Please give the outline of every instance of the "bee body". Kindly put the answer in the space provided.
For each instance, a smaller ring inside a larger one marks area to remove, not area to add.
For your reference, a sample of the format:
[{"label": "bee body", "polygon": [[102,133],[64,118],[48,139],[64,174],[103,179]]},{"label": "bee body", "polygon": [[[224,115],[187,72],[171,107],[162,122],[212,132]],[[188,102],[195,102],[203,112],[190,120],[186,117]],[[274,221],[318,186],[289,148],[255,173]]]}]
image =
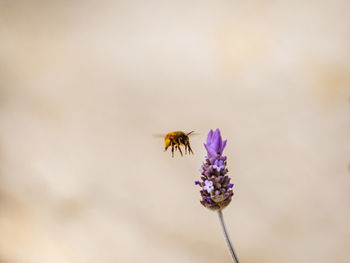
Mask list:
[{"label": "bee body", "polygon": [[181,145],[184,146],[185,150],[185,154],[187,154],[187,149],[190,155],[193,152],[190,146],[189,135],[194,132],[192,131],[187,134],[181,131],[173,131],[175,132],[171,132],[165,135],[164,139],[165,147],[165,152],[171,145],[172,157],[174,157],[174,149],[176,150],[178,149],[182,157],[183,155],[182,151],[180,147]]}]

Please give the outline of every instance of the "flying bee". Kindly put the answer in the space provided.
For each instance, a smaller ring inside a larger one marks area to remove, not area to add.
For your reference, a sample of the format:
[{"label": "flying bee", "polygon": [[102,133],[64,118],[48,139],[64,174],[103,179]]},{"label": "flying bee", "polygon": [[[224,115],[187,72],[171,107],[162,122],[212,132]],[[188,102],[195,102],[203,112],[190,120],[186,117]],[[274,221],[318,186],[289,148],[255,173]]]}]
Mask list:
[{"label": "flying bee", "polygon": [[183,145],[185,149],[185,154],[187,154],[187,149],[189,154],[193,153],[193,152],[190,146],[189,135],[195,132],[193,131],[192,131],[188,133],[187,134],[181,131],[176,131],[168,133],[167,133],[164,138],[165,147],[164,151],[168,151],[166,150],[171,146],[172,157],[174,157],[174,149],[176,150],[178,149],[182,157],[183,155],[182,151],[180,147],[182,145]]}]

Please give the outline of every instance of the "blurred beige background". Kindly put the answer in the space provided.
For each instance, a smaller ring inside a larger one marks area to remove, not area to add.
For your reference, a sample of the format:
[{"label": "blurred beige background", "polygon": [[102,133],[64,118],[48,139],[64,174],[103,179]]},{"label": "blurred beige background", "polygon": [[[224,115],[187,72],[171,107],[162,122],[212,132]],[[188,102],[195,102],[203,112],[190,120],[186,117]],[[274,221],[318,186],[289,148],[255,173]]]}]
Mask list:
[{"label": "blurred beige background", "polygon": [[[221,128],[223,137],[229,141],[226,151],[235,193],[232,203],[223,212],[241,263],[294,262],[350,262],[349,162],[350,158],[350,39],[349,0],[303,1],[17,1],[0,0],[0,263],[193,262],[231,262],[216,215],[199,204],[199,189],[193,183],[200,176],[199,169],[205,153],[203,143],[210,128]],[[151,137],[155,133],[165,133],[173,130],[196,131],[201,135],[190,138],[195,155],[171,158],[171,152],[163,153],[163,140]]]}]

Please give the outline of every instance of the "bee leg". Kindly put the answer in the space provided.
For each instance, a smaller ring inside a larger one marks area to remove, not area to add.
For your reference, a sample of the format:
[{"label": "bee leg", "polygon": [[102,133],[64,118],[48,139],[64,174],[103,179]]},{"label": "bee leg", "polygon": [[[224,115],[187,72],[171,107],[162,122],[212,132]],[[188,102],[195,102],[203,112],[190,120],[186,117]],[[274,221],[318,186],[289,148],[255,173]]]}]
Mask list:
[{"label": "bee leg", "polygon": [[188,144],[187,147],[188,145],[189,154],[192,153],[193,155],[193,152],[191,148],[189,142]]},{"label": "bee leg", "polygon": [[174,157],[174,145],[173,144],[171,145],[172,157]]},{"label": "bee leg", "polygon": [[177,144],[177,146],[181,155],[182,157],[183,155],[181,148],[180,149],[181,143],[181,138],[179,138]]},{"label": "bee leg", "polygon": [[182,151],[179,144],[178,146],[179,151],[181,155],[182,157],[183,155]]}]

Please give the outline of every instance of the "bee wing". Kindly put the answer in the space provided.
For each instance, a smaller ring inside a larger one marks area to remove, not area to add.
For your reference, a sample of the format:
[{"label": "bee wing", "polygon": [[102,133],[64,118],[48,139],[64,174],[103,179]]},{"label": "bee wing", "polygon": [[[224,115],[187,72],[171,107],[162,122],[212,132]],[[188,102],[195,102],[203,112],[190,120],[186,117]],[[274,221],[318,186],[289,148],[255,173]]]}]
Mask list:
[{"label": "bee wing", "polygon": [[160,134],[156,133],[151,135],[155,138],[164,138],[165,136],[165,134]]}]

